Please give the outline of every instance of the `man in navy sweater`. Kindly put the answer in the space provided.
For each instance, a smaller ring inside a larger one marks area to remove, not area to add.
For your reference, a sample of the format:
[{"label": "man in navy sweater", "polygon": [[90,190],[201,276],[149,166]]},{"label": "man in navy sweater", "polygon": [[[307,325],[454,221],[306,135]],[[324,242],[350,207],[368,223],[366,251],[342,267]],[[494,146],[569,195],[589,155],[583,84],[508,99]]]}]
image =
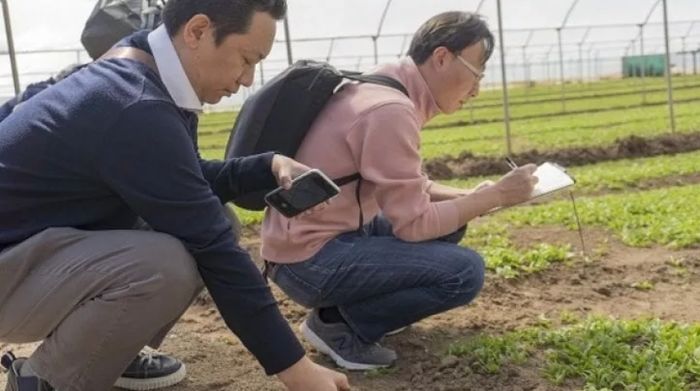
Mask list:
[{"label": "man in navy sweater", "polygon": [[[44,340],[29,359],[15,359],[9,367],[8,390],[100,391],[110,389],[113,384],[130,389],[152,389],[176,383],[184,376],[184,364],[167,356],[145,356],[139,352],[145,345],[156,347],[205,284],[229,327],[260,362],[267,374],[276,374],[289,390],[349,390],[345,376],[312,363],[281,315],[271,292],[247,253],[238,246],[221,204],[240,194],[288,184],[308,167],[274,153],[222,161],[206,161],[198,157],[196,138],[197,118],[203,103],[213,103],[252,83],[256,64],[270,52],[277,22],[286,12],[286,0],[169,0],[163,12],[164,25],[151,32],[138,32],[118,45],[138,48],[145,57],[130,55],[103,59],[84,68],[20,105],[0,126],[0,341],[19,343]],[[142,219],[152,231],[133,229]]]}]

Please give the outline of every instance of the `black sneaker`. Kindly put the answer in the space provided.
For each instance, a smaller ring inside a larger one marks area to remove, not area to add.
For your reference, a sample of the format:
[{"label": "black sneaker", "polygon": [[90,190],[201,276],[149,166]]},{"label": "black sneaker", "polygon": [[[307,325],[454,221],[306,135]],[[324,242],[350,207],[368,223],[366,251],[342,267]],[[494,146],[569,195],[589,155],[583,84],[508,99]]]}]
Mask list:
[{"label": "black sneaker", "polygon": [[376,343],[365,343],[344,323],[325,323],[319,318],[317,310],[313,310],[306,320],[301,324],[301,332],[305,339],[319,351],[331,357],[339,367],[351,370],[368,370],[388,367],[393,365],[397,358],[395,352]]},{"label": "black sneaker", "polygon": [[22,366],[26,362],[26,358],[16,358],[12,352],[9,352],[4,355],[0,361],[3,369],[8,372],[7,382],[5,390],[8,391],[54,391],[54,388],[49,385],[49,383],[35,376],[20,376],[20,370]]},{"label": "black sneaker", "polygon": [[141,352],[132,362],[115,384],[115,386],[123,389],[140,391],[153,390],[171,386],[180,382],[186,377],[186,369],[184,363],[172,357],[157,353],[151,353]]}]

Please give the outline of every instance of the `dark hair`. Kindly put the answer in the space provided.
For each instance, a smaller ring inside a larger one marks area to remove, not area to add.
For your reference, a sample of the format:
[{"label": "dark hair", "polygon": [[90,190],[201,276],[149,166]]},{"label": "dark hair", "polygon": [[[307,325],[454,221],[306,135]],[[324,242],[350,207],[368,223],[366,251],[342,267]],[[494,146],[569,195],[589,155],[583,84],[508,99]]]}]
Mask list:
[{"label": "dark hair", "polygon": [[220,44],[226,37],[232,34],[244,34],[249,30],[254,12],[266,12],[276,20],[280,20],[285,16],[287,9],[286,0],[168,0],[164,8],[162,18],[166,28],[171,37],[177,34],[182,27],[194,16],[202,13],[211,19],[216,30],[216,45]]},{"label": "dark hair", "polygon": [[457,53],[467,47],[480,42],[484,42],[485,52],[484,63],[488,60],[493,52],[495,43],[494,38],[487,25],[480,15],[474,13],[457,11],[450,11],[433,16],[420,27],[414,35],[408,53],[417,65],[425,63],[436,48],[443,46],[453,53]]}]

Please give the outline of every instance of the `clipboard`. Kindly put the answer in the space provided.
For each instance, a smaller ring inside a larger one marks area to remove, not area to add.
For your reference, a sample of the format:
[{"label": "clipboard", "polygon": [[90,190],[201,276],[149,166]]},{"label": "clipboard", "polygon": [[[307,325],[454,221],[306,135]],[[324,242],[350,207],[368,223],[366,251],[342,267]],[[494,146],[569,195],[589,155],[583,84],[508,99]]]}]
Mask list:
[{"label": "clipboard", "polygon": [[533,189],[529,199],[517,204],[504,207],[499,207],[492,209],[484,214],[487,215],[503,209],[509,208],[517,205],[521,205],[571,187],[575,184],[575,179],[567,173],[565,169],[555,163],[549,162],[545,162],[538,166],[533,175],[538,178],[538,182]]},{"label": "clipboard", "polygon": [[575,184],[575,179],[568,174],[564,168],[554,163],[546,162],[537,167],[537,168],[533,175],[539,179],[532,192],[530,200],[551,194],[551,193],[565,189]]}]

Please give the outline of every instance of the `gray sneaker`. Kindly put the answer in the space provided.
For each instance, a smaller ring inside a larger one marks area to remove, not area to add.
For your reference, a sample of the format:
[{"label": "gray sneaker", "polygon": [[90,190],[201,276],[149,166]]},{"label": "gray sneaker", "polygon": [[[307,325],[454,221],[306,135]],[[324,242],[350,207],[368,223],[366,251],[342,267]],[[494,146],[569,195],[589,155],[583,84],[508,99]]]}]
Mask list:
[{"label": "gray sneaker", "polygon": [[313,310],[309,316],[301,325],[301,332],[305,339],[319,351],[330,356],[339,367],[351,370],[368,370],[388,367],[394,364],[397,358],[396,354],[393,350],[383,347],[376,343],[370,344],[363,342],[345,323],[325,323],[320,320],[317,310]]},{"label": "gray sneaker", "polygon": [[26,358],[17,358],[10,352],[2,356],[1,362],[3,371],[4,369],[8,373],[5,391],[54,391],[54,388],[51,387],[48,382],[35,376],[23,376],[19,374],[22,366],[26,362]]}]

